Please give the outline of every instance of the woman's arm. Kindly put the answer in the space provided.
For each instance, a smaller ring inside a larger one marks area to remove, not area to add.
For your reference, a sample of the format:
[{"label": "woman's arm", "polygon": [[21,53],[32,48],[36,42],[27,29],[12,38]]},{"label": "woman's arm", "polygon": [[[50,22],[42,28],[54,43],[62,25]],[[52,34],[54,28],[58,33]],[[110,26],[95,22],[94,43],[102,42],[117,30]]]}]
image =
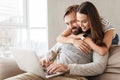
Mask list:
[{"label": "woman's arm", "polygon": [[[63,31],[57,38],[57,42],[64,43],[70,43],[74,45],[74,46],[80,50],[85,53],[88,53],[90,50],[91,49],[88,44],[87,44],[82,40],[80,40],[80,35],[73,35],[71,34],[71,30],[69,28],[65,28],[67,29]],[[84,46],[81,46],[82,43]],[[78,38],[79,36],[79,40]]]},{"label": "woman's arm", "polygon": [[[114,32],[114,29],[109,29],[111,30],[106,31],[104,36],[103,41],[106,45],[105,47],[102,47],[95,44],[90,38],[86,38],[84,41],[78,40],[75,39],[79,37],[79,35],[75,35],[74,37],[67,37],[71,35],[71,32],[69,28],[68,28],[62,33],[61,33],[57,39],[58,42],[65,43],[71,43],[76,47],[86,53],[88,52],[88,48],[89,50],[91,46],[92,49],[101,55],[105,55],[109,49],[111,45]],[[89,44],[90,47],[87,47]]]},{"label": "woman's arm", "polygon": [[105,55],[108,51],[111,45],[114,32],[114,29],[112,29],[107,31],[106,31],[104,36],[103,41],[106,45],[107,46],[102,47],[95,44],[90,38],[86,37],[85,41],[88,45],[89,44],[90,47],[95,51],[101,55]]},{"label": "woman's arm", "polygon": [[71,30],[68,28],[66,28],[57,38],[57,42],[64,43],[72,43],[73,45],[74,39],[71,37],[67,37],[71,35]]}]

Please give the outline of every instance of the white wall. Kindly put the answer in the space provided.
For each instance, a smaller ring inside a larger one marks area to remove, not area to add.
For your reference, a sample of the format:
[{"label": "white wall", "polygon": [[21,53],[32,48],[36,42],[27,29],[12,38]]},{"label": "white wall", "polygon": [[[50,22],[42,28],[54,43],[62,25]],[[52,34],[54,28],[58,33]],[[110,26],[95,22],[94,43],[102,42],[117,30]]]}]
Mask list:
[{"label": "white wall", "polygon": [[[69,6],[70,5],[76,4],[80,4],[82,2],[86,0],[48,0],[48,38],[49,48],[53,46],[56,42],[56,39],[59,34],[65,29],[66,25],[64,23],[63,19],[63,15],[65,8]],[[116,30],[119,34],[120,37],[120,18],[119,13],[120,15],[120,10],[118,8],[120,7],[119,2],[120,4],[120,0],[88,0],[86,1],[91,1],[96,7],[98,10],[98,11],[102,17],[108,20],[113,24],[116,29]]]}]

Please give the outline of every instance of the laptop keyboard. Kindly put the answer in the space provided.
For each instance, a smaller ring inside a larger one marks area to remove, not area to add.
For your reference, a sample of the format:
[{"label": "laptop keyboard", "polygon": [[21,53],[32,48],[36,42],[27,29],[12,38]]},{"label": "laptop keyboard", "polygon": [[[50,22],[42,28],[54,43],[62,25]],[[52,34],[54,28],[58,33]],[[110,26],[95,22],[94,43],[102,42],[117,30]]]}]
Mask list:
[{"label": "laptop keyboard", "polygon": [[45,67],[43,67],[44,73],[45,71],[46,76],[52,76],[64,74],[63,72],[52,73],[48,73]]}]

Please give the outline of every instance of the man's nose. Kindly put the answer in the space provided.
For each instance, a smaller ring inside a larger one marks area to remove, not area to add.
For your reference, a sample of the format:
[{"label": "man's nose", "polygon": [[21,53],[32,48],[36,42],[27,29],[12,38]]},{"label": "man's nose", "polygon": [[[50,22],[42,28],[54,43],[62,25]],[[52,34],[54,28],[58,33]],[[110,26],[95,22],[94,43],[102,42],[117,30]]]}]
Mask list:
[{"label": "man's nose", "polygon": [[69,25],[71,29],[75,26],[72,24]]}]

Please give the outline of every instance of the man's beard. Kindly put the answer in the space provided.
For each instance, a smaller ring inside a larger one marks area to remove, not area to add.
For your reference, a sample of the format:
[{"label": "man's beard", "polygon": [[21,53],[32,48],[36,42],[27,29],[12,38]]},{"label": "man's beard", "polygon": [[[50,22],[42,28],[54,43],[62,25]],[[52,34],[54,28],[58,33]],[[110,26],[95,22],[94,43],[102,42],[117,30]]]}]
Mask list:
[{"label": "man's beard", "polygon": [[73,27],[71,30],[72,34],[77,35],[83,32],[81,28],[79,27]]}]

